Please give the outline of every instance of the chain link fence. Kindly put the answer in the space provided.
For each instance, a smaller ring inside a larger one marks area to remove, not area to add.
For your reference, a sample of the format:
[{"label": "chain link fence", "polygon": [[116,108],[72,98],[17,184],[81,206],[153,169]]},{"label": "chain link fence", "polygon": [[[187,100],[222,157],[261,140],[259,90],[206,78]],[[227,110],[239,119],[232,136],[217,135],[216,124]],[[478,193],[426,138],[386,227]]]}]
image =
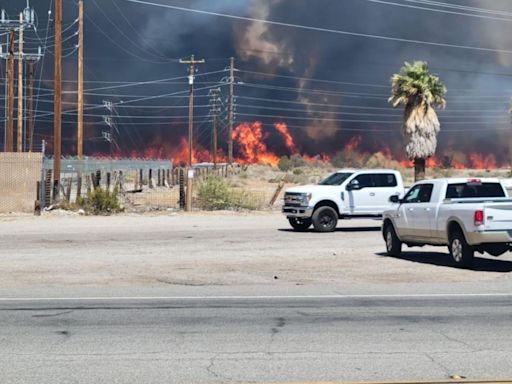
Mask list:
[{"label": "chain link fence", "polygon": [[[112,191],[116,190],[127,211],[176,210],[185,209],[186,202],[188,169],[184,168],[173,168],[172,161],[162,160],[118,159],[101,158],[62,158],[61,163],[59,201],[64,201],[73,205],[77,200],[97,188]],[[55,197],[53,193],[53,159],[43,157],[42,153],[0,153],[0,187],[2,191],[0,201],[0,213],[23,212],[33,212],[36,207],[40,209],[54,207]],[[245,189],[233,184],[231,180],[242,171],[240,167],[226,164],[204,164],[194,165],[192,209],[208,209],[203,196],[198,195],[199,187],[212,177],[220,178],[230,185],[230,205],[226,209],[246,208],[251,209],[260,209],[267,205],[272,196],[267,193]]]}]

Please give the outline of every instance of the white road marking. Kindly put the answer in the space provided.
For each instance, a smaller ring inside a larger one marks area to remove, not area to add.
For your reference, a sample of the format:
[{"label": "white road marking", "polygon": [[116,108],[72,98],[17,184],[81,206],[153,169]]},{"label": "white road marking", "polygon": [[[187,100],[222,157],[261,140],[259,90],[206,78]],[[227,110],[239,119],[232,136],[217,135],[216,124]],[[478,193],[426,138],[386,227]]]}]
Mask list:
[{"label": "white road marking", "polygon": [[282,295],[234,296],[114,296],[110,297],[106,296],[92,297],[0,297],[0,302],[27,301],[91,301],[126,301],[135,300],[144,301],[165,300],[169,301],[176,300],[252,300],[282,300],[305,299],[317,300],[326,299],[373,299],[428,298],[443,298],[500,297],[512,297],[512,293],[464,293],[460,294],[454,293],[435,293],[433,294],[383,294],[379,295],[367,294],[339,295]]}]

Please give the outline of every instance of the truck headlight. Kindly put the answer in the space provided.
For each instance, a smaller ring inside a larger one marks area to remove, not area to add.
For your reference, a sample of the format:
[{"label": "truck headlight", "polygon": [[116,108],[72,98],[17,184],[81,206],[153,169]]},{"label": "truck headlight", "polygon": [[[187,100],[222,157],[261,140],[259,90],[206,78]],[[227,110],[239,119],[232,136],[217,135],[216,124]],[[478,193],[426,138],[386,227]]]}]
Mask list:
[{"label": "truck headlight", "polygon": [[300,195],[302,204],[308,206],[311,199],[312,195],[311,193],[305,193]]}]

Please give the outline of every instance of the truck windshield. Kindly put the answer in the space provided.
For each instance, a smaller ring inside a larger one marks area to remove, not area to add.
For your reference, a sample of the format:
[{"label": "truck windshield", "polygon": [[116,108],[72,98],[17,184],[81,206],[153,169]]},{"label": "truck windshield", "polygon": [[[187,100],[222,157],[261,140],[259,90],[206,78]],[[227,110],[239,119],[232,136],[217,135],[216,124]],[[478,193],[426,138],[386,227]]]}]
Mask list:
[{"label": "truck windshield", "polygon": [[505,193],[500,183],[488,183],[476,184],[461,183],[457,184],[450,184],[447,189],[446,198],[450,199],[463,198],[484,198],[505,197]]},{"label": "truck windshield", "polygon": [[320,185],[326,185],[333,186],[340,185],[352,175],[352,173],[345,173],[339,172],[341,173],[335,173],[329,176],[325,179],[318,184]]}]

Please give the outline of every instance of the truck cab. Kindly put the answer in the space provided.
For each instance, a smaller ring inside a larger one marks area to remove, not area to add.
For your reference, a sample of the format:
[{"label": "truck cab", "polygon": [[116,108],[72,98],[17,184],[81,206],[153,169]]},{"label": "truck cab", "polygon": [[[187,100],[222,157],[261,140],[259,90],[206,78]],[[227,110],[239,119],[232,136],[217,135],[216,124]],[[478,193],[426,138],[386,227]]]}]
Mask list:
[{"label": "truck cab", "polygon": [[394,195],[401,198],[405,192],[401,175],[398,171],[385,169],[379,170],[365,170],[343,169],[330,175],[317,185],[307,185],[290,188],[285,191],[283,210],[283,214],[287,217],[290,224],[296,231],[305,231],[313,224],[316,231],[323,232],[331,232],[335,230],[339,219],[356,218],[380,218],[385,210],[391,208],[390,197]]}]

